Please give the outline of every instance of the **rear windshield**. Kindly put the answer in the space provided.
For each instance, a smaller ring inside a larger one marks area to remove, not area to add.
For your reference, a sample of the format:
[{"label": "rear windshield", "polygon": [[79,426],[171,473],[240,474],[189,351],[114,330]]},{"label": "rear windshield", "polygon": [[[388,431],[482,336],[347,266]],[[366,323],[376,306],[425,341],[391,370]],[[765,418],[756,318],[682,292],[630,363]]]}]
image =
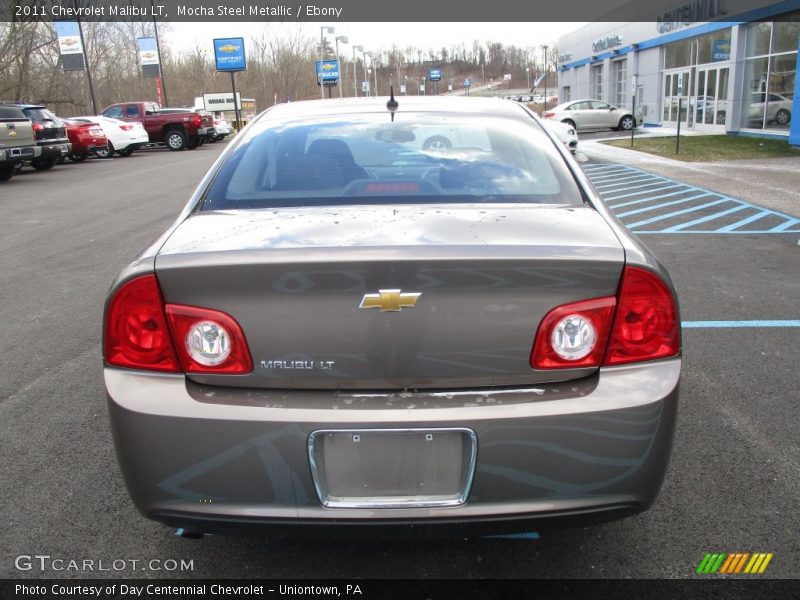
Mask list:
[{"label": "rear windshield", "polygon": [[256,124],[249,134],[227,159],[205,194],[202,210],[348,204],[488,202],[558,204],[580,204],[582,199],[574,180],[553,143],[535,122],[471,115],[427,113],[397,113],[393,122],[387,113],[279,121],[266,119]]},{"label": "rear windshield", "polygon": [[29,118],[33,121],[50,121],[59,122],[58,118],[52,113],[48,110],[43,108],[31,108],[23,110],[28,118]]},{"label": "rear windshield", "polygon": [[0,106],[0,119],[25,119],[27,118],[24,114],[21,109],[13,107],[8,107]]}]

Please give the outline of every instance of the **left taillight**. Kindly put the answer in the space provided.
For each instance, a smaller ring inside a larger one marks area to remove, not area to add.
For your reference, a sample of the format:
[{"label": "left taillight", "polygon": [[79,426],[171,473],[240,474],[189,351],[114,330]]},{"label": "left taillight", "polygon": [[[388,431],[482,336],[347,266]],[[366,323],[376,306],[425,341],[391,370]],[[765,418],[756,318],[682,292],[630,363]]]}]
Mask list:
[{"label": "left taillight", "polygon": [[117,290],[107,309],[104,336],[104,358],[109,365],[137,369],[169,372],[179,372],[179,366],[168,328],[161,295],[155,275],[149,274],[130,280]]},{"label": "left taillight", "polygon": [[252,362],[243,332],[234,318],[220,311],[192,306],[165,304],[155,275],[149,274],[128,281],[117,291],[109,304],[106,315],[104,347],[104,358],[109,365],[135,369],[168,372],[238,374],[251,372]]}]

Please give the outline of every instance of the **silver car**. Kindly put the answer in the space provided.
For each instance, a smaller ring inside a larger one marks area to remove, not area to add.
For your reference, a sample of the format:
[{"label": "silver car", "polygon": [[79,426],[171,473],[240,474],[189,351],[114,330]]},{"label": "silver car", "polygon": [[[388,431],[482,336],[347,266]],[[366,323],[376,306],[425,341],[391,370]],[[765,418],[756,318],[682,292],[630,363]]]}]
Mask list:
[{"label": "silver car", "polygon": [[[556,524],[610,520],[646,510],[653,503],[667,469],[677,412],[681,343],[677,297],[664,266],[611,214],[567,150],[524,105],[478,98],[402,97],[398,106],[379,98],[301,102],[275,106],[259,116],[220,155],[171,227],[124,270],[110,289],[104,315],[104,378],[118,459],[132,499],[143,514],[194,535],[236,529],[314,527],[315,535],[327,528],[402,532],[523,531]],[[435,129],[483,130],[488,148],[463,145],[454,137],[452,148],[425,149],[414,131],[430,136]]]},{"label": "silver car", "polygon": [[599,129],[608,128],[629,131],[642,122],[641,116],[634,117],[629,110],[617,107],[601,101],[588,99],[565,102],[542,114],[543,118],[559,121],[570,125],[578,130],[587,129]]}]

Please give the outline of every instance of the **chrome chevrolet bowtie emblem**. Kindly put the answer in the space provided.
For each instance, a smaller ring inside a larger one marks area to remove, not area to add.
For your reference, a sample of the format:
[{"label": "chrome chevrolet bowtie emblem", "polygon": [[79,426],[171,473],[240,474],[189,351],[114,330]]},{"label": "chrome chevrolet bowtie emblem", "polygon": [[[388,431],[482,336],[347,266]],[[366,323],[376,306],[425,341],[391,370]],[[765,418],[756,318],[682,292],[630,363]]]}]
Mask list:
[{"label": "chrome chevrolet bowtie emblem", "polygon": [[387,290],[381,290],[376,294],[365,294],[362,299],[359,308],[367,309],[372,308],[379,308],[381,312],[398,312],[405,308],[416,306],[417,301],[422,293],[404,293],[399,289],[389,289]]}]

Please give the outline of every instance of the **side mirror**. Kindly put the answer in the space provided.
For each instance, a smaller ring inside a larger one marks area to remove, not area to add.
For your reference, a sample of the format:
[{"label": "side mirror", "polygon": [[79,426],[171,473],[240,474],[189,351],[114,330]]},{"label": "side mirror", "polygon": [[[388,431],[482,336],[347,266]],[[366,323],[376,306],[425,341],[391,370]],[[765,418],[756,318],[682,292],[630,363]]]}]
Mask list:
[{"label": "side mirror", "polygon": [[609,111],[613,111],[617,110],[617,108],[613,106],[612,105],[609,109]]}]

